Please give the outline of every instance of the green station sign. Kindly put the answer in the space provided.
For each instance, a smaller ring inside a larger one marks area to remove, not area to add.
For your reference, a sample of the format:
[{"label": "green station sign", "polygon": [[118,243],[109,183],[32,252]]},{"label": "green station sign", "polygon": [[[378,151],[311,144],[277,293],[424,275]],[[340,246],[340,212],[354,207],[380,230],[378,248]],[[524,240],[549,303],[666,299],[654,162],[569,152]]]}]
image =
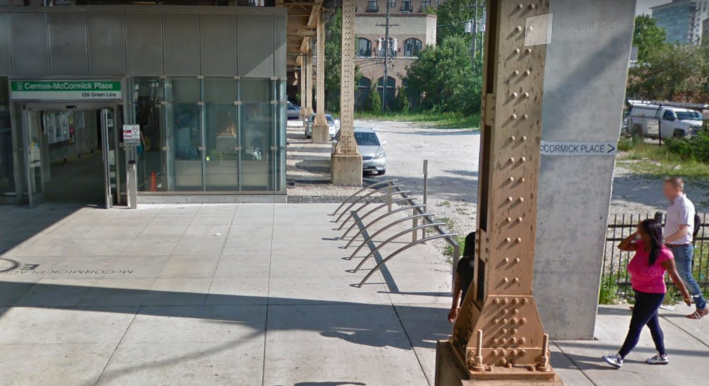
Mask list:
[{"label": "green station sign", "polygon": [[45,81],[23,80],[13,80],[11,83],[11,99],[16,100],[59,101],[84,101],[107,100],[120,100],[122,97],[121,82],[118,80],[49,80]]}]

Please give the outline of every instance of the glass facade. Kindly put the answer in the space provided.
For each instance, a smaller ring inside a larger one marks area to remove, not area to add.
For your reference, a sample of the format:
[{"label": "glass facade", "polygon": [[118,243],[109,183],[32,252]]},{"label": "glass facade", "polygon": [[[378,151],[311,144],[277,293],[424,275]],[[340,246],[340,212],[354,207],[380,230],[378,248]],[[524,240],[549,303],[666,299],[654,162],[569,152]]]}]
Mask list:
[{"label": "glass facade", "polygon": [[8,81],[8,77],[0,77],[0,195],[15,194],[14,166],[13,155],[12,132]]},{"label": "glass facade", "polygon": [[652,9],[652,16],[656,21],[658,26],[666,30],[667,34],[667,42],[673,43],[688,44],[688,43],[697,44],[701,43],[701,29],[702,21],[709,17],[709,9],[708,5],[709,1],[677,1],[657,7]]},{"label": "glass facade", "polygon": [[285,193],[285,140],[286,108],[285,81],[263,78],[203,78],[132,78],[130,87],[135,121],[141,127],[142,144],[137,150],[139,182],[139,192],[224,192]]}]

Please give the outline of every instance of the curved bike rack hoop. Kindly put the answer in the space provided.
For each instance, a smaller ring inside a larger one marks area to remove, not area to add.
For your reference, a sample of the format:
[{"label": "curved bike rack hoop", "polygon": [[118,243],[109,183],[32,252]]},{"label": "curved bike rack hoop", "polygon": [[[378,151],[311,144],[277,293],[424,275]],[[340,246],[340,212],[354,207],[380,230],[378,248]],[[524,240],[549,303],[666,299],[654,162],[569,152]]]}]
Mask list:
[{"label": "curved bike rack hoop", "polygon": [[443,235],[437,235],[428,237],[409,244],[399,249],[388,256],[384,259],[371,270],[363,279],[359,284],[357,288],[361,288],[364,283],[377,271],[379,270],[381,266],[394,257],[400,253],[416,245],[433,240],[443,238],[449,237],[456,236],[456,234],[447,234]]},{"label": "curved bike rack hoop", "polygon": [[336,215],[339,210],[346,204],[348,200],[356,196],[362,192],[366,190],[380,185],[385,184],[393,185],[394,182],[398,181],[397,179],[393,179],[391,180],[383,181],[369,185],[358,191],[347,198],[342,203],[331,215],[332,216]]},{"label": "curved bike rack hoop", "polygon": [[[338,217],[335,222],[339,222],[342,217],[355,205],[362,200],[382,190],[388,190],[384,196],[376,196],[372,198],[375,199],[381,197],[391,197],[395,192],[399,192],[399,188],[404,187],[401,185],[389,185],[391,186],[386,186],[376,189],[369,193],[365,195],[360,197],[349,205]],[[366,200],[365,203],[372,201],[370,200]]]},{"label": "curved bike rack hoop", "polygon": [[353,253],[347,260],[351,260],[369,241],[373,239],[380,234],[393,226],[406,221],[412,220],[430,215],[425,213],[423,214],[419,214],[403,218],[389,224],[384,227],[373,234],[368,238],[363,241],[363,242]]},{"label": "curved bike rack hoop", "polygon": [[[365,226],[356,234],[350,240],[344,248],[347,249],[355,239],[367,230],[370,226],[387,217],[393,214],[408,210],[420,208],[425,208],[425,205],[410,205],[408,206],[403,206],[385,214],[377,218],[370,223]],[[356,221],[343,235],[340,239],[344,239],[352,228],[356,225]],[[407,199],[397,200],[400,201],[407,201]],[[426,215],[426,213],[419,213],[422,215]],[[375,211],[380,208],[376,208],[372,211]],[[360,222],[361,221],[364,217],[360,218]]]},{"label": "curved bike rack hoop", "polygon": [[[375,252],[379,250],[390,242],[405,234],[422,229],[434,226],[438,226],[445,225],[442,223],[429,223],[431,224],[426,224],[410,228],[395,235],[383,242],[369,253],[360,263],[354,270],[355,273],[360,269],[369,258],[373,256]],[[450,236],[447,233],[446,236]]]},{"label": "curved bike rack hoop", "polygon": [[[370,200],[369,200],[357,209],[351,212],[349,216],[345,219],[338,228],[340,231],[350,219],[358,212],[366,207],[370,204],[374,203],[376,198],[385,197],[383,196],[378,196]],[[394,202],[390,201],[390,197],[393,195],[405,195],[411,191],[400,191],[396,190],[398,191],[386,195],[388,196],[387,202],[382,205],[377,207],[377,209],[381,208],[381,207],[393,204]],[[360,221],[375,210],[371,210],[373,211],[368,212],[359,219]],[[399,201],[408,201],[406,200],[396,200]],[[357,223],[355,222],[353,225]]]}]

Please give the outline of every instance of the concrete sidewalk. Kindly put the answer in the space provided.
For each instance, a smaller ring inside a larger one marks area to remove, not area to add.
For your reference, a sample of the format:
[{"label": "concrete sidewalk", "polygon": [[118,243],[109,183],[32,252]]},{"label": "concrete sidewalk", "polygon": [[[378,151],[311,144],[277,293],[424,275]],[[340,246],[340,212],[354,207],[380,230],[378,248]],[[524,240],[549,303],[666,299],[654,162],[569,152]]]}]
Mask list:
[{"label": "concrete sidewalk", "polygon": [[[356,248],[345,249],[330,215],[337,205],[262,204],[149,207],[135,211],[97,209],[44,205],[34,210],[0,206],[0,251],[7,249],[0,257],[0,349],[0,385],[322,385],[433,385],[436,341],[452,332],[445,316],[450,305],[451,266],[431,245],[416,246],[393,259],[361,288],[354,287],[375,264],[371,260],[360,273],[351,271],[368,251],[365,247],[352,261],[345,260]],[[650,336],[646,335],[621,372],[608,369],[599,356],[617,349],[624,335],[630,313],[622,308],[601,308],[597,330],[598,342],[556,342],[552,363],[568,385],[701,385],[709,378],[707,321],[693,322],[667,313],[662,321],[673,363],[664,367],[651,367],[632,360],[652,355]],[[383,258],[407,243],[408,235],[380,251]],[[377,236],[377,243],[406,228],[401,224]]]}]

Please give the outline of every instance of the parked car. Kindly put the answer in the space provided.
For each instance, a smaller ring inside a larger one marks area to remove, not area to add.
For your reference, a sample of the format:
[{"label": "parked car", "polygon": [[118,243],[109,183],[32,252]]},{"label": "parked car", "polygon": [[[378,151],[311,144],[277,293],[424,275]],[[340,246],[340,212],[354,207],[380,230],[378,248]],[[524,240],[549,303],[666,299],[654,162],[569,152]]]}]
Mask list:
[{"label": "parked car", "polygon": [[637,103],[632,105],[628,119],[628,127],[631,135],[636,137],[663,138],[682,138],[695,135],[702,130],[702,122],[703,118],[701,113],[690,109],[658,105]]},{"label": "parked car", "polygon": [[300,107],[288,101],[287,104],[287,118],[290,119],[298,119],[300,116]]},{"label": "parked car", "polygon": [[[330,139],[333,139],[339,129],[340,122],[332,117],[330,114],[325,114],[325,115],[329,129],[329,133]],[[312,114],[306,122],[305,129],[305,138],[312,138],[312,128],[314,124],[314,121],[316,114]]]},{"label": "parked car", "polygon": [[[374,129],[370,128],[354,127],[354,136],[357,143],[358,150],[363,160],[363,173],[371,172],[383,176],[386,172],[386,152],[383,146],[386,144],[386,141],[382,141],[378,134]],[[332,150],[333,154],[340,137],[340,131],[338,131],[333,142]]]}]

